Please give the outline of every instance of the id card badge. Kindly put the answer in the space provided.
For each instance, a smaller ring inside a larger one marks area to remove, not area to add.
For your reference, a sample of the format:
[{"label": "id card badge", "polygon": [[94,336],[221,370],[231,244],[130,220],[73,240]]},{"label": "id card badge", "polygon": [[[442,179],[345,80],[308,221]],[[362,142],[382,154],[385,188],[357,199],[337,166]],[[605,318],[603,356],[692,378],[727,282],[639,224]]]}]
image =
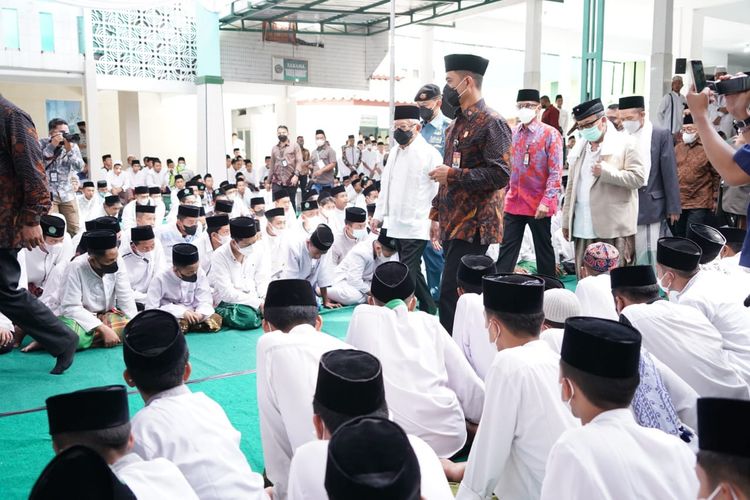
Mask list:
[{"label": "id card badge", "polygon": [[528,151],[525,152],[523,159],[523,165],[526,167],[528,167],[530,162],[530,156]]},{"label": "id card badge", "polygon": [[454,151],[452,155],[452,168],[456,168],[456,169],[460,168],[461,162],[461,153],[457,151]]},{"label": "id card badge", "polygon": [[283,159],[281,163],[282,167],[287,167],[288,165],[288,164],[287,160]]},{"label": "id card badge", "polygon": [[323,160],[318,160],[317,162],[317,166],[319,169],[323,169],[325,166],[325,162],[324,164]]},{"label": "id card badge", "polygon": [[54,183],[58,182],[58,173],[56,172],[51,172],[50,175],[50,182]]}]

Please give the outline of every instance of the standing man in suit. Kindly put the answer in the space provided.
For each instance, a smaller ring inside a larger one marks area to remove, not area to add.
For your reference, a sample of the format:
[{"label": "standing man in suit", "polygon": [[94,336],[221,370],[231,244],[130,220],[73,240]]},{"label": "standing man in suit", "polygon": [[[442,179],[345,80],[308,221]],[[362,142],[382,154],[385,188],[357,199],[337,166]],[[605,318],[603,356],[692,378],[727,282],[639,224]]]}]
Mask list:
[{"label": "standing man in suit", "polygon": [[636,263],[640,265],[655,265],[656,241],[666,233],[666,222],[673,226],[680,217],[681,210],[679,182],[672,134],[669,130],[654,127],[646,117],[644,97],[640,96],[619,98],[619,117],[625,130],[634,140],[642,161],[646,185],[639,189],[638,229],[635,242]]},{"label": "standing man in suit", "polygon": [[575,257],[577,274],[581,267],[585,250],[588,245],[595,242],[604,242],[616,247],[620,256],[620,266],[633,265],[635,260],[635,235],[637,231],[638,211],[638,189],[645,184],[644,170],[638,149],[626,135],[617,133],[615,126],[610,126],[599,98],[580,104],[573,109],[573,115],[581,135],[581,152],[569,167],[569,176],[563,208],[562,232],[567,240],[573,239],[575,246]]}]

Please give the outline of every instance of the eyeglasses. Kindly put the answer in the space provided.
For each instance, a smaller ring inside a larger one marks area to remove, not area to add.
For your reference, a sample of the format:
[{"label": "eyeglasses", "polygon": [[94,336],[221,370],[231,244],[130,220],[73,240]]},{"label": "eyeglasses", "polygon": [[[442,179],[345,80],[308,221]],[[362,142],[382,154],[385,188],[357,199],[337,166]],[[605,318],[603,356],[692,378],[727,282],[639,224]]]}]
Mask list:
[{"label": "eyeglasses", "polygon": [[579,123],[578,125],[578,129],[581,130],[589,129],[596,125],[601,119],[602,118],[597,118],[597,119],[593,121],[586,124],[583,124]]}]

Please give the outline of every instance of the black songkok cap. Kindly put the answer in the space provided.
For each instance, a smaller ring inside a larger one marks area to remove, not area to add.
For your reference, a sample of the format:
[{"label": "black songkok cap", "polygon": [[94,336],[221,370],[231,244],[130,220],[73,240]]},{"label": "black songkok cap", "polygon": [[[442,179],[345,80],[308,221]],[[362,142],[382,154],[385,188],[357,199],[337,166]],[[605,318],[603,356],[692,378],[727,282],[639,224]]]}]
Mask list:
[{"label": "black songkok cap", "polygon": [[103,216],[95,219],[96,221],[96,229],[103,230],[108,230],[114,233],[120,232],[121,229],[117,218],[110,216]]},{"label": "black songkok cap", "polygon": [[352,223],[361,223],[366,222],[367,218],[367,214],[365,210],[361,208],[357,207],[349,207],[345,209],[345,221]]},{"label": "black songkok cap", "polygon": [[363,192],[364,196],[368,196],[371,192],[375,191],[379,191],[380,189],[379,185],[376,184],[372,184],[364,189]]},{"label": "black songkok cap", "polygon": [[206,224],[209,232],[214,232],[220,228],[225,226],[229,224],[229,216],[226,214],[221,214],[210,216],[206,218]]},{"label": "black songkok cap", "polygon": [[227,182],[226,184],[223,184],[219,187],[221,187],[222,192],[226,194],[229,191],[235,189],[237,189],[236,184],[232,184]]},{"label": "black songkok cap", "polygon": [[419,107],[415,105],[396,105],[394,113],[394,120],[409,119],[420,120]]},{"label": "black songkok cap", "polygon": [[52,459],[43,471],[32,488],[29,500],[54,500],[62,498],[74,498],[78,500],[133,500],[137,498],[130,489],[118,479],[107,463],[95,450],[79,445],[68,448]]},{"label": "black songkok cap", "polygon": [[750,419],[750,401],[734,399],[714,398],[699,398],[697,403],[698,429],[700,438],[699,443],[699,449],[707,451],[725,454],[750,459]]},{"label": "black songkok cap", "polygon": [[172,370],[179,363],[183,361],[188,348],[185,338],[181,332],[177,319],[170,313],[156,309],[152,309],[138,313],[125,327],[123,337],[123,354],[125,365],[129,370],[133,369],[147,371],[152,374],[163,374]]},{"label": "black songkok cap", "polygon": [[316,248],[322,252],[328,252],[334,241],[334,237],[330,227],[324,224],[320,224],[310,236],[310,241]]},{"label": "black songkok cap", "polygon": [[746,235],[746,230],[738,228],[727,226],[723,226],[718,229],[721,234],[725,237],[727,243],[743,243],[745,239]]},{"label": "black songkok cap", "polygon": [[98,181],[97,182],[97,188],[107,188],[108,186],[108,184],[106,180],[100,180]]},{"label": "black songkok cap", "polygon": [[108,250],[116,247],[117,243],[116,233],[108,230],[96,230],[85,233],[86,239],[86,248],[89,250]]},{"label": "black songkok cap", "polygon": [[214,212],[221,212],[229,214],[232,211],[234,202],[230,200],[216,200],[214,207]]},{"label": "black songkok cap", "polygon": [[342,185],[339,185],[334,187],[330,190],[331,196],[335,196],[339,194],[347,192],[346,191],[346,187]]},{"label": "black songkok cap", "polygon": [[89,180],[85,181],[84,181],[82,185],[83,188],[94,188],[95,186],[94,182]]},{"label": "black songkok cap", "polygon": [[593,115],[600,113],[604,113],[604,108],[600,99],[598,98],[582,103],[578,105],[573,108],[573,115],[575,120],[579,121]]},{"label": "black songkok cap", "polygon": [[631,96],[629,97],[621,97],[619,100],[619,109],[621,110],[639,108],[645,108],[645,102],[643,96]]},{"label": "black songkok cap", "polygon": [[[320,361],[314,400],[329,410],[352,417],[367,415],[384,407],[386,402],[381,363],[376,357],[364,351],[349,349],[328,351],[321,357]],[[329,429],[332,433],[337,429]]]},{"label": "black songkok cap", "polygon": [[197,218],[201,216],[201,212],[200,207],[193,205],[180,205],[178,208],[178,216],[185,217],[192,217]]},{"label": "black songkok cap", "polygon": [[498,312],[521,314],[530,314],[543,312],[543,303],[545,284],[543,279],[531,275],[508,273],[502,273],[482,277],[483,301],[484,307],[493,311]]},{"label": "black songkok cap", "polygon": [[482,287],[482,278],[487,275],[496,273],[495,261],[487,255],[466,255],[461,258],[457,272],[457,283],[463,288],[466,286]]},{"label": "black songkok cap", "polygon": [[623,287],[638,287],[649,286],[657,284],[657,280],[652,266],[648,265],[638,265],[634,266],[619,267],[615,268],[610,271],[611,289],[615,289]]},{"label": "black songkok cap", "polygon": [[310,211],[318,209],[318,205],[317,201],[313,200],[309,200],[311,201],[306,201],[302,204],[301,211],[303,212]]},{"label": "black songkok cap", "polygon": [[640,358],[641,336],[637,330],[630,326],[611,320],[589,317],[574,317],[566,319],[561,350],[561,359],[573,367],[590,374],[608,378],[628,378],[638,375]]},{"label": "black songkok cap", "polygon": [[702,252],[700,260],[700,264],[705,264],[714,260],[719,254],[726,243],[726,239],[718,229],[704,224],[693,223],[689,225],[687,238],[696,243],[701,248]]},{"label": "black songkok cap", "polygon": [[489,62],[490,61],[479,56],[468,54],[453,54],[444,56],[445,68],[445,72],[456,71],[466,71],[481,75],[485,74]]},{"label": "black songkok cap", "polygon": [[90,219],[92,220],[85,221],[85,230],[88,231],[93,231],[97,229],[97,224],[96,219]]},{"label": "black songkok cap", "polygon": [[683,120],[683,125],[692,124],[694,124],[694,120],[691,113],[688,113],[684,115]]},{"label": "black songkok cap", "polygon": [[63,237],[65,229],[65,220],[54,215],[42,215],[40,221],[41,228],[45,236],[49,236],[55,238]]},{"label": "black songkok cap", "polygon": [[517,96],[517,102],[527,101],[540,102],[540,94],[539,90],[535,89],[519,89]]},{"label": "black songkok cap", "polygon": [[250,207],[254,207],[258,205],[265,205],[265,198],[261,197],[253,197],[252,199],[251,197]]},{"label": "black songkok cap", "polygon": [[437,85],[433,84],[427,84],[420,88],[416,95],[414,99],[415,102],[427,101],[435,98],[441,96],[441,90]]},{"label": "black songkok cap", "polygon": [[272,193],[272,199],[274,202],[280,199],[287,198],[291,197],[290,196],[288,192],[285,190],[281,189]]},{"label": "black songkok cap", "polygon": [[156,205],[144,205],[136,204],[135,209],[135,213],[155,213],[156,209]]},{"label": "black songkok cap", "polygon": [[669,237],[659,238],[657,245],[657,262],[664,266],[683,271],[693,271],[697,269],[699,264],[702,253],[700,246],[694,242],[685,238]]},{"label": "black songkok cap", "polygon": [[311,285],[307,280],[299,279],[279,279],[269,283],[264,304],[264,308],[274,307],[278,308],[282,307],[297,306],[317,306],[317,299],[314,291]]},{"label": "black songkok cap", "polygon": [[544,282],[545,291],[552,289],[561,289],[565,287],[562,281],[555,277],[550,276],[536,273],[538,274],[533,274],[533,276],[541,278]]},{"label": "black songkok cap", "polygon": [[333,500],[379,500],[383,499],[404,500],[420,500],[421,475],[419,463],[407,435],[397,424],[385,418],[371,417],[359,417],[344,424],[334,433],[329,443],[324,484],[329,498]]},{"label": "black songkok cap", "polygon": [[380,244],[394,251],[398,250],[398,245],[397,241],[393,238],[389,237],[386,229],[381,229],[379,234],[377,240]]},{"label": "black songkok cap", "polygon": [[367,204],[367,211],[369,216],[373,217],[377,206],[376,203],[369,203],[371,204]]},{"label": "black songkok cap", "polygon": [[255,219],[248,217],[242,216],[233,219],[229,221],[230,230],[230,234],[233,239],[242,239],[254,237],[256,234],[256,228]]},{"label": "black songkok cap", "polygon": [[152,226],[148,225],[144,225],[131,228],[131,241],[135,243],[154,239],[155,237]]},{"label": "black songkok cap", "polygon": [[111,196],[106,196],[104,199],[104,204],[108,206],[113,206],[119,202],[120,202],[120,199],[118,195],[109,195]]},{"label": "black songkok cap", "polygon": [[182,201],[185,197],[194,195],[194,192],[192,188],[188,187],[182,189],[177,192],[177,198]]},{"label": "black songkok cap", "polygon": [[150,195],[161,194],[161,191],[160,187],[156,186],[152,186],[148,188],[148,191]]},{"label": "black songkok cap", "polygon": [[122,385],[111,385],[109,386],[98,387],[57,395],[47,398],[46,403],[49,426],[49,433],[53,435],[61,433],[101,430],[120,426],[129,422],[129,408],[126,388]]},{"label": "black songkok cap", "polygon": [[191,265],[199,261],[199,253],[197,247],[188,243],[180,243],[172,246],[172,261],[175,266],[186,266]]},{"label": "black songkok cap", "polygon": [[412,279],[408,267],[403,263],[394,261],[390,261],[382,264],[376,268],[371,284],[371,293],[376,299],[385,304],[395,299],[405,300],[415,293],[415,283]]},{"label": "black songkok cap", "polygon": [[272,218],[281,216],[285,216],[285,211],[284,209],[280,207],[276,207],[266,211],[265,214],[266,219],[270,221]]}]

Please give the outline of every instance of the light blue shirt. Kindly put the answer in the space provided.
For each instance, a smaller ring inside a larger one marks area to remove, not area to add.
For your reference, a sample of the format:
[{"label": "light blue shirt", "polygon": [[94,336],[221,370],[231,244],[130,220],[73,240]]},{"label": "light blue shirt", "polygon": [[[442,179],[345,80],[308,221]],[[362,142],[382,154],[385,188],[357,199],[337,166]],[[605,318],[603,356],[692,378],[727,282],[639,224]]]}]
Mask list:
[{"label": "light blue shirt", "polygon": [[431,122],[424,124],[422,129],[421,134],[425,140],[439,151],[441,158],[444,154],[444,150],[446,137],[446,130],[452,121],[449,119],[438,110],[435,116]]}]

